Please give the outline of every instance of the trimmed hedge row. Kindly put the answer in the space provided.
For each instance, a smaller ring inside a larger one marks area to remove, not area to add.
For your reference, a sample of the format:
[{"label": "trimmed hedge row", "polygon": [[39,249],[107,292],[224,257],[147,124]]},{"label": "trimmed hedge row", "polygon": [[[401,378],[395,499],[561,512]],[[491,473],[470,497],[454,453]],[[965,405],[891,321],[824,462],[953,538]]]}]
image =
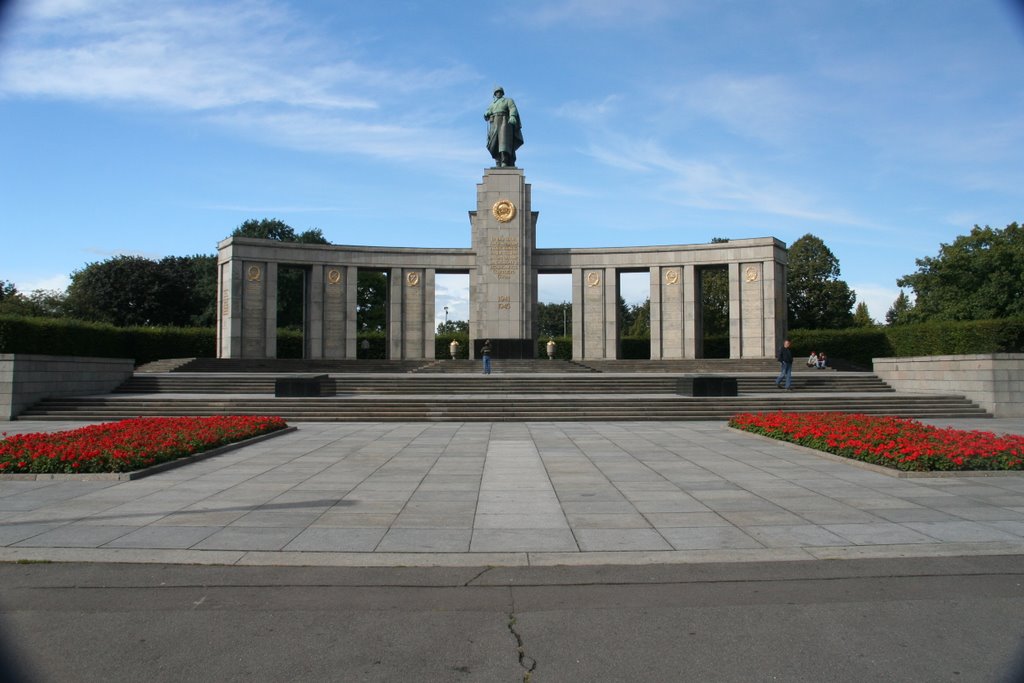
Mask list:
[{"label": "trimmed hedge row", "polygon": [[[1024,317],[995,320],[940,322],[870,328],[853,328],[841,330],[791,330],[789,335],[798,354],[824,351],[834,360],[840,359],[855,366],[870,367],[873,357],[893,357],[1024,352]],[[0,315],[0,353],[24,353],[54,355],[133,358],[140,364],[164,358],[215,357],[215,330],[210,328],[142,327],[119,328],[106,324],[67,319]],[[387,357],[387,342],[385,332],[358,334],[358,358],[381,359]],[[298,330],[280,329],[278,333],[278,358],[299,358],[303,357],[303,334]],[[460,342],[458,358],[467,358],[470,350],[466,334],[435,336],[435,358],[450,358],[449,345],[453,338]],[[622,358],[650,358],[650,339],[626,337],[622,339]],[[705,357],[728,357],[728,337],[713,337],[705,340]],[[557,337],[555,358],[572,359],[572,337]],[[546,359],[546,339],[537,339],[537,357]],[[362,349],[363,341],[368,342],[369,349]]]},{"label": "trimmed hedge row", "polygon": [[139,327],[120,328],[107,324],[67,319],[14,316],[0,316],[0,353],[40,354],[45,355],[132,358],[139,364],[163,358],[210,357],[215,356],[215,330],[211,328]]}]

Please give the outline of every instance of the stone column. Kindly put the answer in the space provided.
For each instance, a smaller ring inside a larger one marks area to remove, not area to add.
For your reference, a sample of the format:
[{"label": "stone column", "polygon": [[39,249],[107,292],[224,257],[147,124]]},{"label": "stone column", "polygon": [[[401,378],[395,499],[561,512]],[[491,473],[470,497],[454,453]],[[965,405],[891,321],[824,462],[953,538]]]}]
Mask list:
[{"label": "stone column", "polygon": [[477,209],[472,214],[472,248],[476,256],[476,267],[473,273],[470,331],[471,339],[502,340],[508,353],[516,346],[525,357],[534,357],[533,317],[536,294],[532,262],[535,245],[535,215],[531,210],[530,187],[525,181],[522,171],[516,168],[492,168],[486,170],[483,181],[477,188]]},{"label": "stone column", "polygon": [[218,263],[218,291],[217,358],[242,358],[242,339],[241,308],[244,274],[243,264],[240,259],[231,258],[226,261]]},{"label": "stone column", "polygon": [[[686,357],[686,345],[687,335],[692,335],[692,322],[686,321],[686,294],[684,266],[671,266],[653,267],[651,271],[651,358],[678,359]],[[655,300],[658,302],[656,315]],[[694,312],[690,311],[691,319]]]},{"label": "stone column", "polygon": [[739,263],[741,306],[741,357],[747,358],[764,357],[765,320],[765,296],[762,263]]},{"label": "stone column", "polygon": [[740,279],[740,263],[728,263],[729,303],[729,328],[730,358],[742,358],[742,315]]},{"label": "stone column", "polygon": [[651,359],[661,359],[665,357],[665,343],[662,331],[663,326],[662,295],[661,281],[663,268],[654,266],[649,270],[649,302]]},{"label": "stone column", "polygon": [[[581,275],[579,292],[574,292],[574,352],[576,348],[577,320],[580,320],[579,332],[582,339],[580,359],[601,359],[614,358],[615,334],[611,335],[611,347],[613,351],[609,356],[608,325],[614,326],[614,302],[611,309],[607,300],[608,290],[605,282],[606,268],[585,268],[580,270]],[[576,299],[579,298],[582,315],[577,317]],[[616,291],[613,283],[611,291]],[[574,271],[574,285],[576,279]]]},{"label": "stone column", "polygon": [[604,334],[605,342],[604,359],[615,359],[619,357],[620,325],[618,299],[619,290],[617,272],[615,268],[604,268],[604,287],[605,317]]},{"label": "stone column", "polygon": [[358,298],[357,294],[358,266],[349,266],[338,270],[343,274],[346,285],[342,300],[344,307],[346,324],[344,326],[344,358],[358,359],[358,340],[357,336],[358,330],[357,318]]},{"label": "stone column", "polygon": [[311,284],[310,307],[313,311],[310,328],[314,330],[318,327],[321,331],[318,339],[314,339],[310,353],[310,358],[343,359],[353,357],[348,351],[348,335],[350,326],[354,327],[354,310],[348,311],[348,291],[355,288],[355,283],[349,279],[351,271],[357,271],[353,268],[335,265],[313,267],[310,278]]},{"label": "stone column", "polygon": [[325,353],[324,344],[325,311],[324,304],[324,269],[320,266],[313,266],[304,273],[305,306],[304,317],[304,337],[305,357],[309,359],[316,359],[323,358]]},{"label": "stone column", "polygon": [[572,328],[571,332],[572,338],[572,359],[585,359],[584,330],[584,293],[584,271],[580,268],[573,268],[571,272],[571,292]]},{"label": "stone column", "polygon": [[434,269],[410,268],[393,268],[390,273],[389,284],[390,294],[388,308],[389,312],[388,331],[389,359],[422,359],[434,357],[433,327],[434,311]]},{"label": "stone column", "polygon": [[703,309],[701,288],[698,279],[699,272],[694,265],[689,264],[682,267],[682,273],[681,282],[683,302],[682,322],[683,328],[683,358],[697,358],[703,356]]}]

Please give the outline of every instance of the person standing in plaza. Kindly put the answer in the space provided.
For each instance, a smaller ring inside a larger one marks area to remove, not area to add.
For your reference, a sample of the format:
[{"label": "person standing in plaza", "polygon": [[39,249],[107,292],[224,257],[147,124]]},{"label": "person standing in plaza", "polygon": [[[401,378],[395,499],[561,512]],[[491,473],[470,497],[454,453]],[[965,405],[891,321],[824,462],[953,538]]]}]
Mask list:
[{"label": "person standing in plaza", "polygon": [[490,358],[491,351],[490,340],[485,340],[481,350],[483,365],[483,374],[487,375],[491,374],[491,356]]},{"label": "person standing in plaza", "polygon": [[782,388],[783,380],[785,383],[785,390],[790,392],[792,383],[792,373],[794,357],[790,339],[786,339],[784,342],[777,355],[777,359],[781,365],[780,372],[775,381],[777,387]]}]

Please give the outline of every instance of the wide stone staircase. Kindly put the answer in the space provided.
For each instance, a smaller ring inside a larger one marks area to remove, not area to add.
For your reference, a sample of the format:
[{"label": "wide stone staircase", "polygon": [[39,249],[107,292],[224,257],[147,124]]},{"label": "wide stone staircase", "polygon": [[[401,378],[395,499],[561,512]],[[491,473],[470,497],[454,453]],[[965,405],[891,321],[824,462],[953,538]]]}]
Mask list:
[{"label": "wide stone staircase", "polygon": [[[774,385],[775,363],[756,361],[629,361],[589,363],[549,360],[495,361],[495,374],[482,376],[479,361],[230,361],[207,359],[177,363],[172,371],[139,371],[111,395],[46,399],[22,414],[19,419],[46,420],[111,420],[139,416],[247,414],[278,415],[292,421],[542,421],[621,420],[725,420],[737,412],[788,411],[841,411],[923,418],[990,417],[983,409],[959,395],[898,394],[872,373],[797,368],[792,391],[784,393]],[[736,378],[739,395],[727,397],[690,397],[687,378],[709,374]],[[322,396],[308,398],[275,397],[275,383],[280,379],[326,374]]]}]

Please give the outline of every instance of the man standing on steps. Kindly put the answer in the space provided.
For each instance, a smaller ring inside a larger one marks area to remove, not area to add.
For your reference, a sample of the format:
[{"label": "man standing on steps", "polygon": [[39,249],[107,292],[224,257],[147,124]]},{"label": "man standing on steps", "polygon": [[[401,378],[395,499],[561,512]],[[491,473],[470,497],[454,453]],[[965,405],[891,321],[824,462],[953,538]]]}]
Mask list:
[{"label": "man standing on steps", "polygon": [[481,349],[481,353],[483,362],[483,374],[487,375],[491,374],[491,360],[490,356],[491,352],[490,340],[485,340]]},{"label": "man standing on steps", "polygon": [[794,357],[790,339],[786,339],[783,345],[777,354],[777,358],[781,365],[781,370],[775,381],[776,386],[781,389],[782,383],[785,380],[785,391],[791,391],[792,379],[792,372]]}]

